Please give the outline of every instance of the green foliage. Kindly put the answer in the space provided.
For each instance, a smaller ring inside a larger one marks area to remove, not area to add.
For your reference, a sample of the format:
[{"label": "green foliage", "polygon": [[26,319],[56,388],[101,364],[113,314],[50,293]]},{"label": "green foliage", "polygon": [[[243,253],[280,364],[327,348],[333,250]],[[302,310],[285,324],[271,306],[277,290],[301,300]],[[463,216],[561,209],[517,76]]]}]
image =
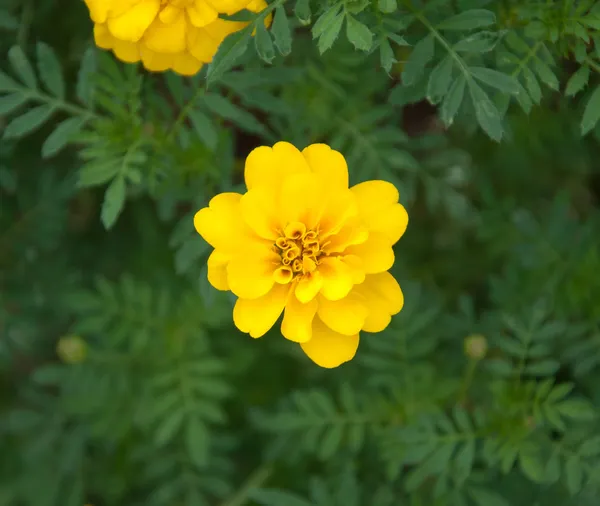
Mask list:
[{"label": "green foliage", "polygon": [[[595,506],[600,492],[600,281],[600,175],[598,171],[600,103],[600,4],[594,1],[470,0],[273,0],[263,12],[236,14],[250,24],[224,41],[212,62],[194,77],[149,73],[92,46],[89,18],[83,2],[5,1],[0,8],[0,477],[0,506],[246,506],[532,506]],[[253,148],[283,140],[301,147],[322,141],[343,152],[353,184],[374,178],[394,182],[410,215],[409,229],[396,248],[394,273],[404,292],[405,306],[381,334],[363,334],[355,360],[335,370],[319,369],[275,329],[257,342],[238,332],[232,322],[233,297],[208,285],[206,261],[211,249],[194,231],[192,216],[218,192],[243,191],[243,160]]]}]

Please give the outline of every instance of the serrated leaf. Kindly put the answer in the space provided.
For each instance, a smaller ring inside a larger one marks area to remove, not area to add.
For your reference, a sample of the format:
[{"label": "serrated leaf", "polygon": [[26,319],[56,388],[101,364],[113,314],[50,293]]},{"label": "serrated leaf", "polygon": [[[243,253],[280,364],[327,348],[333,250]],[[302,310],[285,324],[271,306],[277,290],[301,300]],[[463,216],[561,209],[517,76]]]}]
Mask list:
[{"label": "serrated leaf", "polygon": [[[332,17],[328,25],[322,24],[321,33],[319,36],[318,47],[320,54],[322,54],[329,49],[330,49],[337,38],[343,24],[344,16],[339,10],[339,6],[338,6],[330,11],[338,13]],[[313,38],[315,37],[316,29],[319,23],[329,11],[322,15],[313,28]]]},{"label": "serrated leaf", "polygon": [[380,62],[383,69],[389,74],[390,74],[393,64],[397,62],[392,48],[388,40],[384,38],[380,45]]},{"label": "serrated leaf", "polygon": [[0,115],[7,115],[11,113],[26,103],[27,99],[25,95],[17,92],[18,93],[12,93],[8,95],[0,96]]},{"label": "serrated leaf", "polygon": [[369,28],[352,16],[348,15],[346,17],[346,32],[348,40],[353,44],[356,49],[364,51],[368,51],[371,49],[373,42],[373,35]]},{"label": "serrated leaf", "polygon": [[397,9],[397,1],[395,0],[378,0],[378,7],[380,11],[380,12],[387,13],[391,13],[396,11]]},{"label": "serrated leaf", "polygon": [[474,78],[478,79],[480,81],[505,93],[516,94],[519,92],[519,87],[514,77],[511,76],[490,68],[480,67],[470,67],[470,70]]},{"label": "serrated leaf", "polygon": [[524,67],[522,70],[526,88],[530,95],[534,103],[539,104],[541,100],[542,96],[542,91],[537,79],[535,75],[528,67]]},{"label": "serrated leaf", "polygon": [[49,105],[40,105],[13,119],[6,127],[3,134],[3,138],[8,139],[19,138],[34,131],[45,123],[51,117],[54,112],[54,108]]},{"label": "serrated leaf", "polygon": [[558,79],[552,71],[548,65],[539,58],[536,58],[533,63],[534,68],[540,79],[548,86],[555,91],[559,91],[559,83]]},{"label": "serrated leaf", "polygon": [[583,479],[583,471],[581,463],[577,456],[572,456],[567,459],[565,466],[565,472],[567,488],[570,494],[573,495],[577,494],[581,490]]},{"label": "serrated leaf", "polygon": [[232,121],[245,130],[256,133],[265,134],[266,130],[264,126],[251,114],[234,104],[224,97],[215,93],[206,93],[204,96],[205,107],[221,117]]},{"label": "serrated leaf", "polygon": [[84,52],[78,73],[76,89],[77,98],[84,104],[91,106],[93,103],[93,93],[94,89],[93,76],[96,75],[97,69],[96,53],[94,47],[90,47]]},{"label": "serrated leaf", "polygon": [[36,47],[37,57],[38,71],[42,82],[48,91],[58,98],[64,99],[65,95],[65,84],[60,63],[53,49],[43,42],[39,42]]},{"label": "serrated leaf", "polygon": [[224,41],[220,44],[219,48],[212,61],[208,67],[206,79],[208,84],[215,82],[221,78],[223,74],[232,68],[243,55],[246,51],[250,40],[252,25],[250,25],[245,29],[227,36]]},{"label": "serrated leaf", "polygon": [[80,132],[86,122],[86,119],[81,117],[74,117],[65,120],[58,125],[48,137],[42,146],[42,157],[47,158],[54,155],[64,148],[75,135]]},{"label": "serrated leaf", "polygon": [[297,0],[294,9],[294,13],[295,15],[302,25],[307,25],[311,22],[311,17],[310,0]]},{"label": "serrated leaf", "polygon": [[450,126],[452,123],[458,111],[463,100],[466,82],[464,76],[460,75],[451,86],[442,103],[440,114],[442,120],[446,126]]},{"label": "serrated leaf", "polygon": [[417,81],[424,72],[426,65],[430,62],[434,55],[434,39],[432,35],[428,35],[415,45],[405,65],[402,74],[402,80],[404,85],[409,86]]},{"label": "serrated leaf", "polygon": [[271,63],[275,56],[275,52],[273,42],[271,36],[264,25],[262,23],[257,26],[255,35],[254,40],[257,53],[261,59],[267,63]]},{"label": "serrated leaf", "polygon": [[597,86],[592,93],[585,107],[580,127],[582,135],[585,135],[594,128],[600,118],[600,86]]},{"label": "serrated leaf", "polygon": [[565,96],[573,96],[583,90],[587,84],[589,80],[590,74],[590,69],[588,65],[583,65],[570,77],[567,83],[565,91]]},{"label": "serrated leaf", "polygon": [[213,123],[208,116],[200,111],[193,109],[187,114],[193,127],[198,136],[207,147],[212,151],[216,149],[218,142],[218,133]]},{"label": "serrated leaf", "polygon": [[37,82],[33,68],[27,57],[20,46],[13,46],[8,53],[10,63],[17,77],[27,86],[32,89],[37,89]]},{"label": "serrated leaf", "polygon": [[453,16],[441,22],[437,27],[439,30],[469,30],[491,25],[496,22],[495,14],[491,11],[483,9],[472,9]]},{"label": "serrated leaf", "polygon": [[469,53],[485,53],[494,49],[500,39],[498,33],[487,31],[481,31],[458,41],[453,47],[454,50],[458,52]]},{"label": "serrated leaf", "polygon": [[491,139],[497,142],[501,140],[503,133],[502,119],[497,108],[482,88],[473,81],[469,81],[468,86],[478,123]]},{"label": "serrated leaf", "polygon": [[284,8],[281,4],[276,10],[271,30],[272,36],[273,34],[275,44],[280,53],[284,56],[290,54],[292,46],[292,37],[288,19]]},{"label": "serrated leaf", "polygon": [[594,419],[596,415],[594,408],[589,402],[583,399],[568,399],[557,404],[556,408],[562,416],[577,420],[585,421]]},{"label": "serrated leaf", "polygon": [[448,55],[436,65],[432,71],[429,77],[427,91],[427,97],[432,104],[437,104],[447,93],[450,87],[452,80],[452,73],[454,60],[452,59],[451,55]]},{"label": "serrated leaf", "polygon": [[101,211],[101,221],[106,229],[110,229],[116,222],[124,207],[126,195],[126,186],[124,178],[121,176],[117,176],[112,182],[105,193]]}]

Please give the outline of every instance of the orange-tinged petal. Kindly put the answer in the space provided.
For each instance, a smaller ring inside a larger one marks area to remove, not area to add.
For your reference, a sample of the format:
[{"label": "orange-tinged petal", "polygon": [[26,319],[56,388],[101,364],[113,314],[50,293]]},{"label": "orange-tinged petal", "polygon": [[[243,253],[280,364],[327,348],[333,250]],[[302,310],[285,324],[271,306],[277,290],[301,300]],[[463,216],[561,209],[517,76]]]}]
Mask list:
[{"label": "orange-tinged petal", "polygon": [[408,223],[408,215],[404,207],[398,203],[399,195],[398,190],[389,182],[375,180],[361,183],[352,187],[351,190],[356,197],[360,216],[370,229],[380,232],[386,236],[392,244],[398,241],[405,231]]},{"label": "orange-tinged petal", "polygon": [[227,266],[230,256],[214,249],[207,261],[207,277],[210,284],[218,290],[224,291],[229,290],[229,285],[227,279]]},{"label": "orange-tinged petal", "polygon": [[380,232],[371,231],[366,242],[347,248],[345,252],[348,254],[357,256],[362,260],[365,273],[370,274],[378,273],[386,271],[392,267],[395,259],[394,253],[392,247],[388,238]]},{"label": "orange-tinged petal", "polygon": [[391,316],[400,312],[404,304],[404,297],[401,289],[398,283],[392,275],[388,272],[383,272],[377,274],[367,275],[363,283],[354,287],[354,290],[362,296],[368,312],[362,329],[367,332],[379,332],[385,329],[389,324],[391,320]]},{"label": "orange-tinged petal", "polygon": [[320,260],[318,271],[323,279],[321,294],[326,298],[330,300],[338,300],[348,295],[354,283],[354,274],[350,266],[343,261],[338,257],[326,257]]},{"label": "orange-tinged petal", "polygon": [[319,271],[315,271],[315,272],[304,274],[296,286],[295,294],[299,301],[303,303],[307,303],[316,297],[323,285],[324,279]]},{"label": "orange-tinged petal", "polygon": [[173,71],[181,75],[188,76],[192,76],[198,73],[202,67],[203,63],[198,60],[190,54],[186,52],[182,52],[174,55],[172,67]]},{"label": "orange-tinged petal", "polygon": [[237,328],[243,332],[250,334],[251,337],[258,338],[264,335],[275,323],[283,311],[290,287],[287,285],[274,285],[272,289],[260,298],[250,299],[237,298],[233,313],[233,319]]},{"label": "orange-tinged petal", "polygon": [[109,17],[107,22],[109,30],[116,38],[121,40],[135,42],[139,41],[158,14],[160,6],[160,0],[146,0],[136,4],[118,17]]},{"label": "orange-tinged petal", "polygon": [[313,334],[311,339],[307,342],[301,344],[302,349],[310,359],[318,365],[324,368],[334,368],[344,363],[349,361],[355,356],[359,341],[359,335],[347,336],[338,333],[332,330],[323,323],[319,318],[315,318],[313,322]]},{"label": "orange-tinged petal", "polygon": [[191,23],[197,27],[203,27],[211,23],[217,19],[219,14],[217,10],[207,2],[204,0],[195,0],[192,5],[188,6],[186,10]]},{"label": "orange-tinged petal", "polygon": [[244,194],[241,200],[241,208],[243,216],[246,222],[254,231],[258,236],[274,241],[280,236],[277,231],[281,229],[283,225],[276,199],[277,195],[266,187],[256,187]]},{"label": "orange-tinged petal", "polygon": [[318,306],[316,297],[304,304],[298,300],[293,290],[292,290],[287,300],[281,328],[282,335],[287,339],[296,342],[308,342],[312,337],[312,325]]},{"label": "orange-tinged petal", "polygon": [[261,297],[271,290],[275,283],[274,274],[279,265],[279,256],[271,250],[270,246],[260,245],[253,247],[249,247],[245,245],[242,250],[236,256],[232,257],[227,267],[228,281],[229,286],[232,292],[240,298],[249,299],[255,299]]},{"label": "orange-tinged petal", "polygon": [[255,149],[250,153],[246,160],[245,167],[245,179],[246,185],[249,190],[258,186],[267,186],[278,190],[283,180],[293,174],[302,173],[310,173],[310,169],[305,159],[299,150],[291,144],[286,142],[278,142],[271,148],[266,146],[262,146]]},{"label": "orange-tinged petal", "polygon": [[355,292],[351,292],[345,297],[336,301],[332,301],[320,296],[318,302],[318,315],[322,322],[326,324],[331,329],[341,334],[349,336],[354,335],[359,333],[363,326],[368,312],[362,296]]},{"label": "orange-tinged petal", "polygon": [[172,22],[168,24],[164,23],[158,18],[149,26],[144,35],[144,42],[150,50],[162,53],[180,53],[186,51],[186,33],[187,23],[184,16],[180,16]]},{"label": "orange-tinged petal", "polygon": [[222,193],[212,198],[208,207],[199,210],[194,217],[194,224],[197,231],[211,246],[226,253],[233,254],[239,253],[240,249],[248,243],[260,242],[260,240],[244,222],[241,212],[240,203],[241,195],[236,193]]},{"label": "orange-tinged petal", "polygon": [[347,189],[349,180],[347,163],[342,154],[337,151],[333,150],[325,144],[314,144],[305,148],[302,152],[308,163],[311,169],[324,183],[329,190]]}]

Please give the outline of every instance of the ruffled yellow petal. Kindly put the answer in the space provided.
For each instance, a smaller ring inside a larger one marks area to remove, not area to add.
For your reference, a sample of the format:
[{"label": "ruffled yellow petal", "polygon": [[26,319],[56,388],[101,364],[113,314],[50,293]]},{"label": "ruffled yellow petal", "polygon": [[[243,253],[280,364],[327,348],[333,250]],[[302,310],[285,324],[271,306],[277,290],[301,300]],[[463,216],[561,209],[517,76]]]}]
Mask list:
[{"label": "ruffled yellow petal", "polygon": [[214,7],[204,0],[195,0],[192,5],[188,6],[186,11],[191,23],[197,27],[203,27],[215,21],[218,17],[218,11]]},{"label": "ruffled yellow petal", "polygon": [[352,292],[343,298],[335,301],[331,301],[321,296],[318,302],[318,315],[321,321],[334,331],[347,336],[351,336],[359,333],[363,326],[368,312],[362,297],[359,293]]},{"label": "ruffled yellow petal", "polygon": [[183,52],[181,53],[175,54],[172,67],[173,71],[181,75],[187,76],[191,76],[197,74],[200,70],[203,64],[187,52]]},{"label": "ruffled yellow petal", "polygon": [[[209,35],[205,29],[196,27],[189,25],[186,34],[186,44],[189,52],[197,59],[205,63],[211,62],[213,57],[216,53],[223,38],[219,39],[215,39]],[[220,20],[215,21],[217,24]]]},{"label": "ruffled yellow petal", "polygon": [[281,220],[284,224],[294,222],[301,222],[310,230],[316,228],[323,213],[323,196],[322,187],[317,177],[311,173],[297,173],[289,176],[282,182],[280,208]]},{"label": "ruffled yellow petal", "polygon": [[316,297],[305,304],[300,303],[292,290],[287,302],[281,327],[282,335],[287,339],[299,343],[309,341],[312,337],[312,325],[318,306]]},{"label": "ruffled yellow petal", "polygon": [[208,3],[220,12],[226,14],[233,14],[247,7],[249,0],[203,0]]},{"label": "ruffled yellow petal", "polygon": [[160,0],[145,0],[136,4],[122,14],[116,17],[109,17],[107,22],[109,30],[116,38],[121,40],[135,42],[139,41],[157,16],[160,8]]},{"label": "ruffled yellow petal", "polygon": [[342,253],[347,247],[363,243],[368,239],[369,234],[369,230],[358,217],[354,217],[347,220],[339,232],[334,235],[328,237],[324,250],[328,253]]},{"label": "ruffled yellow petal", "polygon": [[134,63],[140,61],[140,53],[138,47],[138,43],[114,39],[112,49],[117,58],[127,63]]},{"label": "ruffled yellow petal", "polygon": [[213,250],[207,261],[208,274],[207,275],[209,283],[218,290],[224,291],[229,290],[229,286],[227,278],[227,266],[230,257],[217,250]]},{"label": "ruffled yellow petal", "polygon": [[323,277],[320,272],[316,271],[302,276],[302,277],[296,286],[295,295],[301,303],[307,303],[314,299],[321,289],[323,285]]},{"label": "ruffled yellow petal", "polygon": [[258,338],[264,335],[275,323],[283,311],[286,300],[290,289],[289,285],[275,285],[268,293],[259,298],[250,300],[239,298],[236,302],[233,313],[233,319],[237,328],[243,332],[247,333],[254,338]]},{"label": "ruffled yellow petal", "polygon": [[321,292],[324,297],[330,300],[339,300],[348,295],[354,283],[354,275],[350,266],[338,257],[325,257],[320,262],[318,270],[323,279]]},{"label": "ruffled yellow petal", "polygon": [[347,222],[357,215],[358,211],[358,207],[354,196],[349,189],[337,191],[329,191],[324,196],[324,210],[320,222],[321,238],[327,238],[338,233]]},{"label": "ruffled yellow petal", "polygon": [[377,274],[367,275],[363,283],[354,287],[354,291],[362,295],[368,313],[362,328],[364,331],[373,333],[382,331],[388,326],[391,320],[391,316],[400,312],[404,304],[404,296],[398,283],[392,275],[388,272],[384,272]]},{"label": "ruffled yellow petal", "polygon": [[227,267],[228,283],[232,292],[240,298],[249,299],[255,299],[261,297],[271,290],[275,283],[273,275],[279,263],[279,256],[272,250],[270,246],[259,245],[254,247],[244,245],[236,256],[232,257]]},{"label": "ruffled yellow petal", "polygon": [[351,188],[352,193],[356,196],[360,217],[371,230],[380,232],[389,239],[390,243],[393,244],[398,241],[405,231],[408,223],[408,215],[404,207],[398,203],[399,198],[399,194],[396,188],[388,182],[374,180],[376,181],[369,181],[356,185]]},{"label": "ruffled yellow petal", "polygon": [[115,39],[110,32],[106,24],[94,24],[94,37],[95,43],[99,48],[111,50],[112,49],[115,41]]},{"label": "ruffled yellow petal", "polygon": [[284,224],[281,219],[278,203],[277,195],[272,192],[266,187],[256,187],[244,194],[241,200],[241,207],[244,219],[250,228],[259,236],[270,240],[275,241],[279,235],[277,231],[283,228]]},{"label": "ruffled yellow petal", "polygon": [[168,4],[163,7],[158,16],[161,22],[168,24],[176,22],[179,18],[184,16],[184,12],[182,9],[171,4]]},{"label": "ruffled yellow petal", "polygon": [[140,51],[143,65],[148,71],[157,72],[164,71],[172,68],[174,56],[173,54],[158,53],[147,48],[144,44],[140,44]]},{"label": "ruffled yellow petal", "polygon": [[180,16],[173,22],[168,24],[164,23],[158,18],[149,26],[144,35],[144,43],[150,50],[161,53],[180,53],[186,51],[186,33],[187,23],[184,16]]},{"label": "ruffled yellow petal", "polygon": [[342,154],[337,151],[333,150],[325,144],[314,144],[305,148],[302,152],[308,163],[311,169],[324,183],[328,190],[348,189],[348,180],[349,180],[347,163]]},{"label": "ruffled yellow petal", "polygon": [[395,258],[391,244],[388,238],[381,232],[371,231],[366,242],[358,245],[348,247],[345,252],[348,254],[357,256],[362,260],[364,272],[368,274],[380,273],[389,269],[393,266]]},{"label": "ruffled yellow petal", "polygon": [[338,333],[332,330],[323,323],[319,318],[315,318],[313,322],[313,334],[311,339],[307,342],[300,344],[303,350],[310,359],[318,365],[324,368],[334,368],[352,359],[355,355],[359,342],[359,335],[347,336]]},{"label": "ruffled yellow petal", "polygon": [[271,148],[266,146],[262,146],[255,149],[250,153],[246,160],[245,169],[245,179],[246,185],[249,190],[259,186],[267,186],[274,191],[278,191],[282,183],[285,179],[293,174],[304,173],[310,173],[310,169],[305,159],[302,155],[300,151],[291,144],[286,142],[278,142]]},{"label": "ruffled yellow petal", "polygon": [[107,19],[108,14],[112,6],[113,2],[112,0],[84,0],[87,6],[90,13],[91,20],[95,23],[105,23]]}]

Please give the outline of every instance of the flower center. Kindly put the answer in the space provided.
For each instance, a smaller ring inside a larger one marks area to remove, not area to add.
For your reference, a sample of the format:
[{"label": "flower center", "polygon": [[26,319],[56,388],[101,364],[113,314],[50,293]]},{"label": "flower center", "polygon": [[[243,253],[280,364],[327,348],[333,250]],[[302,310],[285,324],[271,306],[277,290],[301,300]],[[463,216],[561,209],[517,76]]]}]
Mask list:
[{"label": "flower center", "polygon": [[296,276],[312,273],[317,267],[319,263],[319,258],[323,255],[318,232],[313,230],[307,230],[306,226],[300,222],[293,222],[288,224],[274,243],[274,249],[280,256],[281,260],[281,264],[275,272],[275,281],[282,284],[290,283]]}]

